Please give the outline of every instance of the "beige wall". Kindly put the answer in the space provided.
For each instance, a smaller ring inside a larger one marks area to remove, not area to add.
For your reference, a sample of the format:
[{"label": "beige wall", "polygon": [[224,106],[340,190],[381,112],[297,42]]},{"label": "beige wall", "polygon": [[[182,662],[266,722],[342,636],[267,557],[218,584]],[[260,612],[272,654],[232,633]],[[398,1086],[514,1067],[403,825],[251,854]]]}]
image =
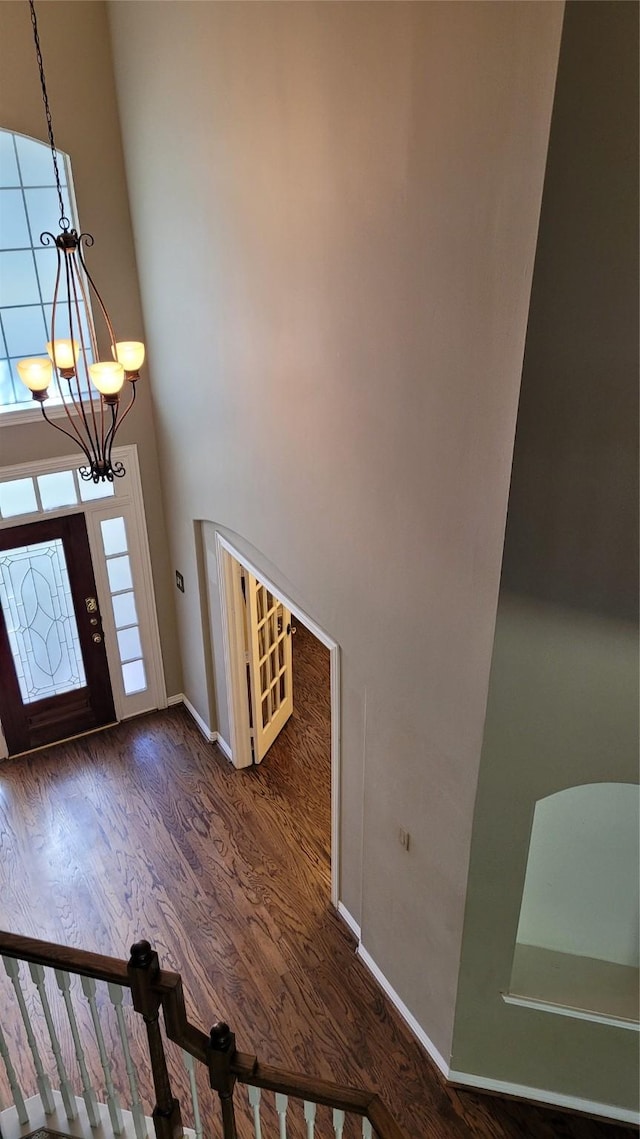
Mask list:
[{"label": "beige wall", "polygon": [[[102,3],[55,2],[38,4],[38,21],[57,145],[71,157],[78,208],[83,227],[94,235],[96,244],[90,253],[90,267],[122,339],[144,339],[114,84],[106,9]],[[154,428],[154,414],[145,370],[136,406],[118,436],[118,443],[137,443],[149,531],[154,579],[168,694],[181,691],[181,675],[176,643],[175,620]],[[0,126],[46,141],[46,126],[27,3],[0,3]],[[0,466],[73,453],[72,443],[41,422],[13,425],[0,418]]]},{"label": "beige wall", "polygon": [[638,105],[637,6],[624,3],[569,3],[566,8],[524,364],[491,679],[474,826],[453,1057],[453,1068],[486,1079],[504,1080],[629,1110],[638,1105],[638,1033],[624,1029],[506,1005],[499,994],[508,990],[534,809],[539,799],[573,785],[638,782],[638,656],[637,652],[638,508]]},{"label": "beige wall", "polygon": [[[236,534],[286,581],[288,594],[341,645],[344,688],[341,898],[361,923],[364,944],[443,1054],[450,1049],[472,814],[486,697],[520,371],[562,13],[561,4],[443,3],[129,3],[109,7],[136,246],[152,360],[173,552],[187,586],[177,605],[186,692],[202,715],[215,715],[205,664],[194,520],[208,520]],[[413,835],[409,855],[398,844],[400,825]]]}]

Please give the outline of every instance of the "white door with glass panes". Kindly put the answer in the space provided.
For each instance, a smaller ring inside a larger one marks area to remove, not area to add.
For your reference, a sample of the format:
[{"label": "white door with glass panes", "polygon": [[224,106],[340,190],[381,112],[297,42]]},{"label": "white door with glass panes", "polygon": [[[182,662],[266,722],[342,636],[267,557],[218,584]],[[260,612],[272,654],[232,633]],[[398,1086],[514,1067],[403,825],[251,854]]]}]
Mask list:
[{"label": "white door with glass panes", "polygon": [[251,726],[254,762],[260,763],[293,712],[292,657],[292,633],[291,614],[273,594],[246,569],[242,569],[242,586],[245,602],[247,662]]}]

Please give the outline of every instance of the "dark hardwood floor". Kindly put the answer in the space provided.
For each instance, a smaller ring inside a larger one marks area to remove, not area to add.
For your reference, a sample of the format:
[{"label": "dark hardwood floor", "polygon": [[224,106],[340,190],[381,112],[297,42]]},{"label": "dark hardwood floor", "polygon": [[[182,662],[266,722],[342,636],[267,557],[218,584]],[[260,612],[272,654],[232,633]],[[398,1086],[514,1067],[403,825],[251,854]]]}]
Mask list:
[{"label": "dark hardwood floor", "polygon": [[[261,766],[236,772],[215,746],[206,743],[183,707],[147,716],[101,733],[0,765],[0,928],[125,958],[133,941],[146,936],[158,950],[163,964],[182,973],[189,1017],[206,1031],[219,1016],[229,1021],[241,1050],[258,1053],[260,1060],[337,1081],[377,1089],[412,1139],[515,1139],[618,1139],[635,1131],[562,1113],[448,1088],[355,954],[354,940],[329,904],[329,654],[302,628],[295,641],[295,712]],[[3,1029],[16,1048],[20,1031],[4,978],[0,993]],[[18,1066],[26,1091],[33,1093],[33,1072],[23,1047]],[[183,1097],[187,1085],[179,1057],[171,1056],[171,1068],[177,1091]],[[219,1135],[206,1110],[205,1136]],[[62,1017],[58,1027],[67,1052],[71,1047]],[[89,1063],[97,1083],[102,1083],[95,1055]],[[6,1101],[5,1071],[0,1072],[0,1088]],[[142,1091],[151,1094],[142,1074]]]}]

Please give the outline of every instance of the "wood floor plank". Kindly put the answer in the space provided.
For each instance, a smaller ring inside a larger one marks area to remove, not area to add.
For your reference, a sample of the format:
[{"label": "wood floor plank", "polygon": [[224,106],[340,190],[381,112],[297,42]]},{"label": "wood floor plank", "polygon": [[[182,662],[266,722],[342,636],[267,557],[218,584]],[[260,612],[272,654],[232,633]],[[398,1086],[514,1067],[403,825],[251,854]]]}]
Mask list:
[{"label": "wood floor plank", "polygon": [[[377,1090],[412,1139],[523,1139],[622,1139],[631,1129],[446,1087],[443,1080],[355,954],[354,939],[330,906],[330,724],[328,652],[302,627],[294,641],[294,714],[260,767],[236,772],[215,746],[205,742],[183,707],[147,716],[99,734],[5,763],[0,768],[0,927],[122,958],[141,936],[150,939],[165,966],[182,973],[189,1018],[206,1031],[219,1016],[231,1023],[241,1050],[255,1052],[263,1062]],[[27,1093],[33,1092],[34,1073],[4,979],[0,987],[3,1029],[19,1055],[19,1074]],[[184,1097],[188,1086],[180,1058],[170,1047],[170,1068],[177,1092]],[[64,1051],[73,1065],[72,1042],[61,1010],[55,1010]],[[102,1083],[96,1050],[88,1057],[93,1080]],[[305,1135],[301,1117],[290,1126],[291,1139]],[[107,1023],[110,1052],[118,1055],[114,1026]],[[91,1032],[88,1010],[80,1007],[82,1031]],[[204,1106],[209,1104],[203,1073],[199,1075]],[[136,1023],[136,1047],[143,1048],[142,1027]],[[242,1118],[239,1135],[249,1136],[247,1119]],[[147,1078],[142,1075],[143,1095],[152,1095]],[[273,1105],[267,1104],[265,1119],[275,1120]],[[116,1081],[125,1089],[125,1073],[119,1068]],[[330,1134],[328,1115],[318,1135]],[[0,1091],[7,1097],[5,1074],[1,1072]],[[37,1021],[37,1001],[28,996]],[[344,1139],[357,1134],[350,1123]]]}]

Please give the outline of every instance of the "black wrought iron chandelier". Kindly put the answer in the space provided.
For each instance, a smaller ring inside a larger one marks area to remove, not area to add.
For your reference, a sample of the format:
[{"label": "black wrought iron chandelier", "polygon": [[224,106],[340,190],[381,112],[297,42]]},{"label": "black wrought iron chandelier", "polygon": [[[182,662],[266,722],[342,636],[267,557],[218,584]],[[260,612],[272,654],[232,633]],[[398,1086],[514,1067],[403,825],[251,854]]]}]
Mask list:
[{"label": "black wrought iron chandelier", "polygon": [[[134,341],[117,341],[107,310],[85,263],[84,248],[95,244],[91,233],[77,233],[66,216],[38,31],[34,0],[28,0],[60,210],[59,233],[43,232],[39,239],[45,247],[55,246],[58,261],[53,300],[50,339],[46,346],[47,355],[20,360],[17,366],[20,379],[32,391],[32,398],[40,403],[43,419],[79,446],[86,457],[87,465],[80,468],[80,476],[88,482],[112,481],[126,473],[121,461],[112,462],[112,451],[116,433],[135,402],[136,386],[145,353],[144,343]],[[97,309],[104,322],[111,349],[112,360],[100,360],[89,304],[90,295],[97,301]],[[69,419],[66,427],[61,426],[47,415],[45,404],[52,384]],[[86,332],[81,320],[81,305],[89,318]],[[124,408],[121,399],[125,385],[128,390],[128,402]]]}]

